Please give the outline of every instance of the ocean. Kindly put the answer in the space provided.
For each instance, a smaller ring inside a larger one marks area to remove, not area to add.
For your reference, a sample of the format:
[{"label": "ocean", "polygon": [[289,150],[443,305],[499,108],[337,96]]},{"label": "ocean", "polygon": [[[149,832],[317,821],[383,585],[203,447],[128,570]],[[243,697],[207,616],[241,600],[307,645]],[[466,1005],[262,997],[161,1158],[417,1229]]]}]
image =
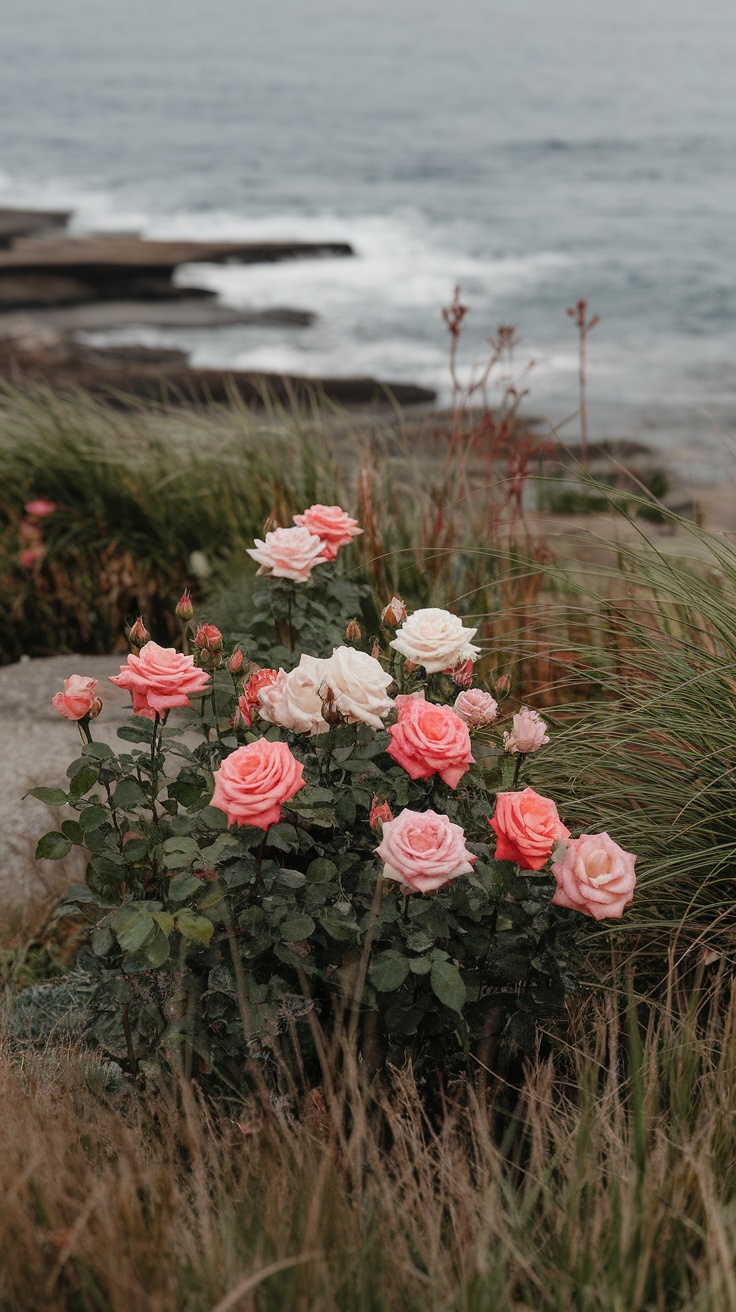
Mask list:
[{"label": "ocean", "polygon": [[249,267],[217,266],[181,270],[180,281],[208,285],[233,306],[292,306],[317,312],[311,328],[234,326],[213,330],[125,330],[113,338],[185,347],[196,363],[318,374],[364,374],[431,385],[448,399],[447,337],[441,314],[458,283],[469,309],[460,357],[464,369],[483,357],[484,341],[501,323],[517,325],[519,370],[529,361],[527,410],[557,424],[576,407],[576,341],[567,307],[583,296],[601,319],[589,343],[589,399],[593,435],[635,435],[688,450],[715,470],[730,424],[736,425],[736,7],[731,0],[454,0],[208,0],[1,0],[0,13],[0,205],[69,206],[76,231],[139,231],[149,236],[331,238],[351,241],[358,257]]}]

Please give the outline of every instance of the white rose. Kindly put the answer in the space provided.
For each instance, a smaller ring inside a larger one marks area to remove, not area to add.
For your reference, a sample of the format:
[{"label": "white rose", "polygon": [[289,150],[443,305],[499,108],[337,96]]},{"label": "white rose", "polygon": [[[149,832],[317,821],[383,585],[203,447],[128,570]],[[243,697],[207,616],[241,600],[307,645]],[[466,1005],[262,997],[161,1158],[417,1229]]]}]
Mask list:
[{"label": "white rose", "polygon": [[393,702],[385,691],[392,682],[392,677],[384,671],[378,660],[366,653],[346,646],[333,649],[333,655],[325,663],[325,693],[330,696],[335,708],[347,722],[363,722],[377,729],[382,728],[382,720],[393,707]]},{"label": "white rose", "polygon": [[465,628],[460,617],[440,608],[425,608],[414,612],[403,624],[389,645],[415,664],[423,666],[428,674],[455,668],[466,660],[476,660],[481,650],[470,643],[477,630]]},{"label": "white rose", "polygon": [[277,679],[259,692],[259,706],[262,717],[270,722],[299,733],[314,735],[326,732],[330,727],[322,715],[325,672],[327,661],[307,655],[302,655],[299,665],[289,673],[279,670]]}]

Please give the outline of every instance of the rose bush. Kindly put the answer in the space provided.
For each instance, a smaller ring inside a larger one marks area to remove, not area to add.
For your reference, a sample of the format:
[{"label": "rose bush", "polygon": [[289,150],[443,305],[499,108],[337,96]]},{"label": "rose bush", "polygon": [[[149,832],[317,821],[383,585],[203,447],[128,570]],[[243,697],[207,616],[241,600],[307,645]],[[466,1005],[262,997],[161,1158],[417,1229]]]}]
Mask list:
[{"label": "rose bush", "polygon": [[38,857],[59,859],[76,844],[88,853],[86,882],[70,889],[57,914],[83,915],[90,926],[86,962],[99,980],[90,1032],[119,1062],[148,1071],[176,1061],[227,1089],[240,1090],[249,1059],[272,1065],[308,1028],[308,1012],[327,1028],[340,1016],[357,1015],[386,1059],[450,1069],[467,1065],[472,1047],[497,1023],[507,1043],[533,1051],[537,1017],[554,1017],[574,976],[575,937],[592,918],[618,917],[634,891],[633,859],[604,834],[572,839],[552,800],[518,784],[550,735],[537,714],[505,728],[496,700],[480,685],[458,694],[455,672],[480,655],[460,617],[434,608],[407,617],[393,640],[401,604],[394,598],[380,619],[356,621],[364,593],[341,578],[304,526],[265,535],[299,534],[292,578],[267,577],[256,586],[248,632],[224,636],[204,619],[194,626],[190,605],[179,603],[183,652],[144,642],[144,625],[130,631],[142,644],[112,681],[131,692],[133,717],[118,730],[122,750],[92,740],[89,715],[78,720],[85,744],[68,769],[68,787],[35,789],[35,796],[64,810],[59,828],[40,839]]}]

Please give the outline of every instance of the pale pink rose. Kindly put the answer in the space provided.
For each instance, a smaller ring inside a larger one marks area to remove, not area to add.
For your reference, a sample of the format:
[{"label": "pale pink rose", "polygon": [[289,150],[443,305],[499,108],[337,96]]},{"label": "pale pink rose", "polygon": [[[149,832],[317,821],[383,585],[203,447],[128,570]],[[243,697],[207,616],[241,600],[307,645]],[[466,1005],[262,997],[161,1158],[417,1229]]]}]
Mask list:
[{"label": "pale pink rose", "polygon": [[73,675],[64,681],[64,691],[56,694],[52,699],[53,706],[63,717],[71,721],[78,721],[86,717],[95,718],[102,706],[101,700],[96,693],[98,681],[90,677]]},{"label": "pale pink rose", "polygon": [[37,518],[43,518],[48,516],[55,512],[57,508],[56,504],[46,499],[39,498],[30,501],[26,503],[24,508],[26,513]]},{"label": "pale pink rose", "polygon": [[407,610],[404,601],[396,596],[392,596],[391,600],[382,611],[380,617],[382,622],[395,628],[407,618]]},{"label": "pale pink rose", "polygon": [[517,863],[522,870],[541,870],[549,858],[556,843],[569,837],[569,831],[561,821],[554,801],[538,794],[531,787],[521,791],[497,794],[495,815],[488,821],[497,838],[495,860],[508,860]]},{"label": "pale pink rose", "polygon": [[302,513],[293,516],[295,524],[307,529],[324,542],[324,553],[328,560],[334,560],[340,548],[349,544],[352,538],[363,533],[356,520],[352,518],[339,506],[315,504]]},{"label": "pale pink rose", "polygon": [[466,849],[464,832],[462,827],[450,821],[448,816],[431,811],[417,812],[406,809],[394,819],[384,821],[380,845],[374,850],[384,862],[384,877],[398,881],[405,893],[421,892],[426,893],[434,892],[452,879],[471,872],[477,857]]},{"label": "pale pink rose", "polygon": [[333,655],[325,662],[325,691],[333,707],[347,723],[362,722],[376,729],[382,728],[382,722],[393,707],[393,701],[387,694],[387,688],[392,682],[392,676],[385,672],[379,661],[371,655],[349,647],[344,646],[333,649]]},{"label": "pale pink rose", "polygon": [[109,677],[112,683],[131,692],[134,714],[153,719],[156,713],[162,715],[174,707],[190,706],[189,695],[203,692],[209,687],[209,676],[206,671],[195,668],[193,656],[178,652],[173,648],[163,648],[151,640],[141,647],[139,654],[131,653],[128,657],[127,664],[122,666],[119,675]]},{"label": "pale pink rose", "polygon": [[543,745],[549,742],[549,737],[546,732],[547,726],[537,711],[523,705],[520,710],[513,716],[512,729],[504,733],[503,742],[505,751],[514,754],[528,754],[537,750]]},{"label": "pale pink rose", "polygon": [[262,739],[238,748],[222,762],[219,770],[214,773],[215,786],[211,805],[225,812],[229,824],[246,825],[266,829],[280,821],[282,805],[291,799],[304,786],[303,767],[296,759],[287,744]]},{"label": "pale pink rose", "polygon": [[495,699],[488,693],[479,689],[469,689],[459,693],[454,704],[455,713],[472,729],[481,729],[494,721],[498,714],[498,705]]},{"label": "pale pink rose", "polygon": [[256,546],[246,552],[261,565],[257,573],[262,574],[270,570],[272,576],[299,582],[307,582],[315,565],[330,560],[325,543],[304,527],[287,528],[277,528],[267,533],[264,540],[256,539]]},{"label": "pale pink rose", "polygon": [[606,918],[620,918],[626,906],[632,902],[636,880],[635,867],[637,856],[623,850],[606,832],[596,835],[583,835],[567,842],[563,856],[550,867],[558,886],[552,899],[553,904],[575,910],[599,920]]},{"label": "pale pink rose", "polygon": [[469,642],[478,630],[465,628],[460,618],[446,610],[432,607],[418,610],[406,619],[389,645],[413,664],[422,666],[428,673],[442,672],[468,660],[475,660],[481,651]]},{"label": "pale pink rose", "polygon": [[449,787],[456,789],[460,780],[474,760],[472,755],[468,726],[450,707],[431,703],[425,700],[423,693],[397,696],[398,723],[390,726],[388,731],[392,739],[386,753],[406,770],[412,779],[423,779],[437,773]]},{"label": "pale pink rose", "polygon": [[283,670],[279,670],[276,678],[259,689],[257,702],[261,715],[265,720],[295,732],[315,735],[327,732],[330,726],[323,716],[324,689],[327,661],[307,655],[302,655],[299,665],[287,674]]}]

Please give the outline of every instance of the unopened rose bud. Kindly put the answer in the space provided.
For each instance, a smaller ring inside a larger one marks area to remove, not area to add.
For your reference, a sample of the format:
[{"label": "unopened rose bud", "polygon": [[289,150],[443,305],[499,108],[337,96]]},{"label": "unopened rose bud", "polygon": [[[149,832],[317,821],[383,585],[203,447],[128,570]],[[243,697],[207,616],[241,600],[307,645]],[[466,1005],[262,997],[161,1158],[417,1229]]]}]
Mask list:
[{"label": "unopened rose bud", "polygon": [[511,688],[511,677],[507,674],[499,676],[494,685],[494,690],[497,698],[502,699],[509,695]]},{"label": "unopened rose bud", "polygon": [[380,836],[382,832],[383,825],[394,818],[387,800],[379,804],[377,794],[373,794],[369,818],[369,824],[372,830]]},{"label": "unopened rose bud", "polygon": [[196,646],[202,651],[219,652],[222,648],[222,635],[219,629],[215,625],[204,623],[198,625],[194,641]]},{"label": "unopened rose bud", "polygon": [[181,621],[185,623],[191,620],[194,612],[188,588],[183,594],[175,609],[175,614]]},{"label": "unopened rose bud", "polygon": [[240,674],[243,668],[244,662],[244,658],[241,648],[236,648],[233,652],[228,662],[228,672],[234,677]]},{"label": "unopened rose bud", "polygon": [[150,641],[150,635],[146,629],[142,616],[139,616],[128,632],[128,639],[131,645],[139,649],[143,647],[146,643]]},{"label": "unopened rose bud", "polygon": [[418,668],[417,664],[407,659],[404,663],[404,671],[407,675],[411,675]]},{"label": "unopened rose bud", "polygon": [[406,619],[407,615],[407,610],[404,601],[396,596],[392,596],[391,600],[381,613],[381,621],[389,626],[396,627]]},{"label": "unopened rose bud", "polygon": [[103,702],[101,697],[97,696],[92,703],[89,710],[88,715],[89,720],[92,720],[98,717],[102,710],[103,706]]},{"label": "unopened rose bud", "polygon": [[352,618],[349,622],[346,628],[345,635],[346,640],[350,642],[355,642],[360,641],[362,634],[360,626],[355,618]]},{"label": "unopened rose bud", "polygon": [[372,659],[379,659],[381,652],[381,648],[379,643],[376,639],[372,646],[371,653]]},{"label": "unopened rose bud", "polygon": [[474,670],[474,666],[473,661],[469,659],[451,671],[452,678],[456,685],[460,687],[467,688],[472,685]]}]

